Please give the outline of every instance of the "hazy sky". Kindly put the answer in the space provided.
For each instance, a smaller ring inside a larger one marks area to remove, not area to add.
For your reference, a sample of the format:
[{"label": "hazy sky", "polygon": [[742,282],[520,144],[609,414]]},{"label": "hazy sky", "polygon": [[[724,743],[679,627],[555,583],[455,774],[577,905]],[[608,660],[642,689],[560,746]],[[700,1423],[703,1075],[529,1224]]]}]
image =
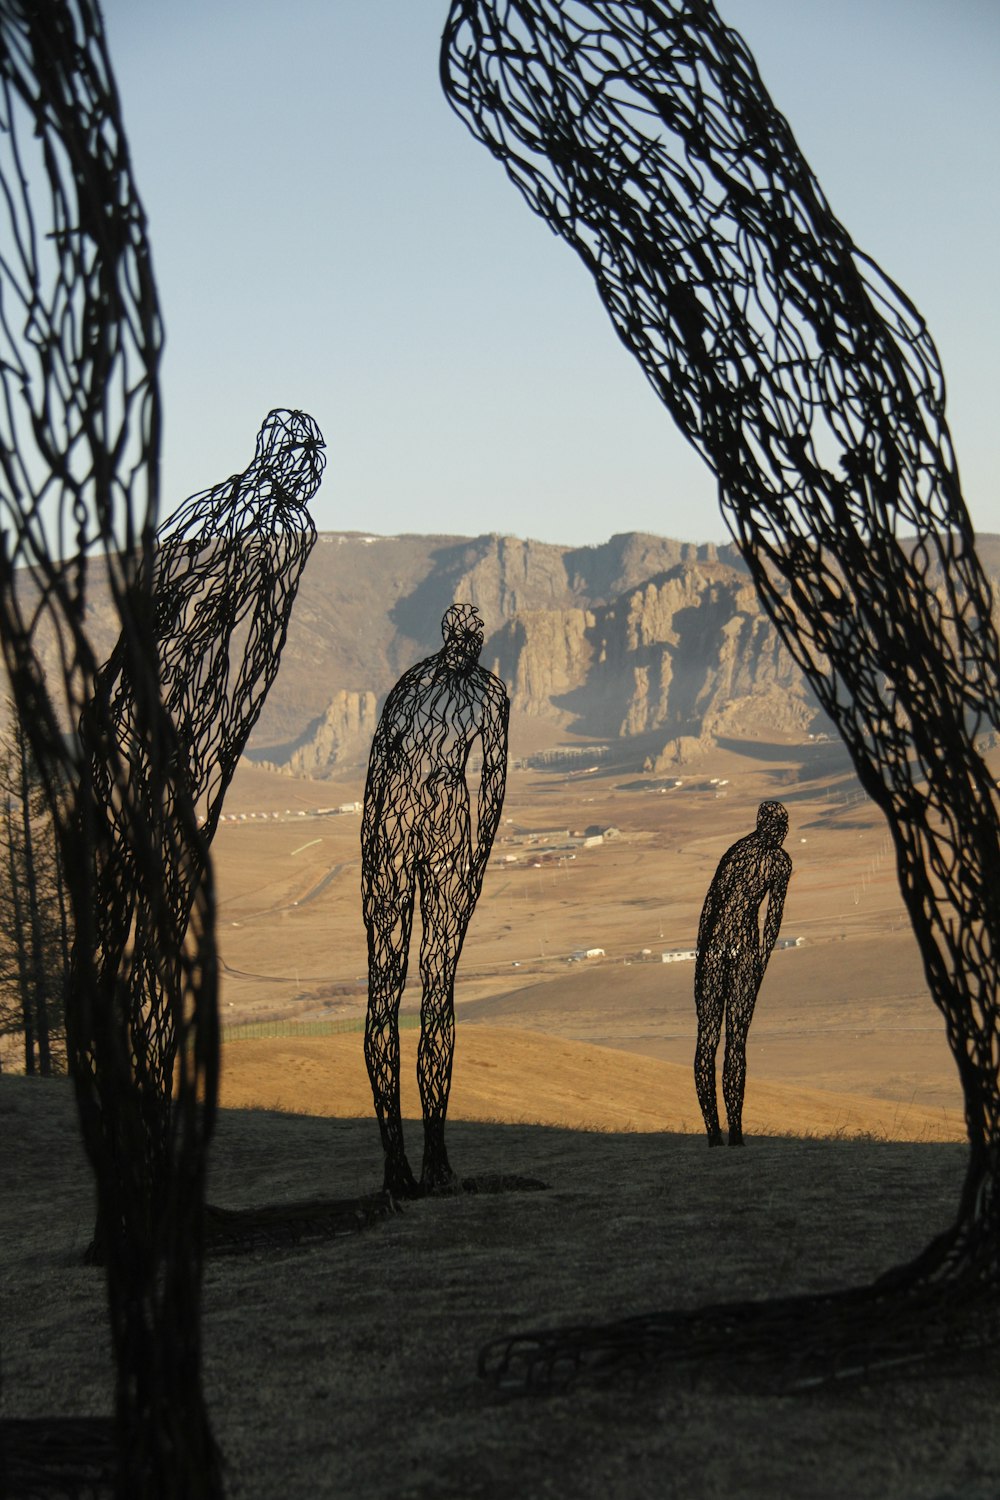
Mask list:
[{"label": "hazy sky", "polygon": [[[580,262],[527,208],[503,172],[446,105],[438,83],[437,54],[445,0],[106,0],[103,5],[139,187],[147,209],[166,329],[164,483],[167,506],[247,465],[260,421],[271,406],[304,407],[319,421],[329,446],[327,475],[313,508],[320,529],[514,534],[581,545],[633,528],[697,541],[724,537],[712,476],[677,432],[614,333]],[[840,220],[921,309],[938,344],[948,384],[948,410],[970,511],[979,530],[1000,531],[1000,492],[996,481],[1000,340],[997,288],[1000,4],[986,0],[719,0],[720,12],[744,36]]]}]

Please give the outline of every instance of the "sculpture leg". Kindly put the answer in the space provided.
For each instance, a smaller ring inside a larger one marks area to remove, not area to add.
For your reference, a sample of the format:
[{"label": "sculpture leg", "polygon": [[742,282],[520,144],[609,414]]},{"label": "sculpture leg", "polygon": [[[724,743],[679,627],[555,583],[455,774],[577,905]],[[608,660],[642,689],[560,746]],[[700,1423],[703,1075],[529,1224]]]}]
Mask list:
[{"label": "sculpture leg", "polygon": [[746,1074],[746,1042],[756,1000],[759,978],[756,971],[734,987],[726,1004],[726,1034],[723,1067],[723,1094],[727,1116],[730,1146],[743,1146],[742,1115]]},{"label": "sculpture leg", "polygon": [[364,892],[364,907],[369,949],[369,993],[365,1035],[365,1056],[384,1153],[384,1189],[396,1197],[415,1197],[420,1192],[405,1155],[400,1103],[400,1057],[398,1019],[399,1006],[405,984],[413,908],[413,889],[401,890],[395,880],[385,878],[389,871],[374,869],[371,889]]},{"label": "sculpture leg", "polygon": [[455,1038],[454,989],[457,964],[471,912],[463,910],[468,900],[465,891],[455,891],[450,881],[443,888],[429,875],[422,893],[421,910],[423,929],[420,958],[422,988],[421,1029],[418,1057],[418,1079],[424,1123],[424,1152],[420,1186],[427,1191],[449,1187],[459,1180],[450,1165],[443,1137],[450,1090]]},{"label": "sculpture leg", "polygon": [[711,975],[697,975],[695,988],[698,1028],[694,1067],[695,1086],[708,1137],[709,1147],[722,1145],[722,1138],[718,1116],[716,1082],[716,1056],[721,1033],[724,1007],[721,986],[713,983]]}]

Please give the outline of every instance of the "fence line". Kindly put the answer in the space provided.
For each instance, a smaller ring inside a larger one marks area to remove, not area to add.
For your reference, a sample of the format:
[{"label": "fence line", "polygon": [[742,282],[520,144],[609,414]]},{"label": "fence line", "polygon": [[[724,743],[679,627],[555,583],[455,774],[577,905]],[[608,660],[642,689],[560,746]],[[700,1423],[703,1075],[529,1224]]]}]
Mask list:
[{"label": "fence line", "polygon": [[[222,1043],[250,1039],[312,1037],[364,1032],[365,1017],[359,1016],[350,1018],[305,1021],[283,1020],[271,1020],[228,1024],[221,1028]],[[419,1012],[407,1012],[399,1014],[399,1027],[404,1030],[415,1029],[420,1025]]]}]

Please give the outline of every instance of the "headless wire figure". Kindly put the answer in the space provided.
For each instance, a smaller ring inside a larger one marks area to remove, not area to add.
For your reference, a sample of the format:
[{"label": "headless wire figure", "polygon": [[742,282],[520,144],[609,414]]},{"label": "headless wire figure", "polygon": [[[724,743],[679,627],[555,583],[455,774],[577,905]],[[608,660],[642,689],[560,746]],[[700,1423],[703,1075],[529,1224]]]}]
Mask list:
[{"label": "headless wire figure", "polygon": [[[743,1146],[742,1111],[746,1073],[746,1041],[760,985],[781,924],[785,896],[792,869],[791,857],[781,847],[788,830],[787,811],[779,801],[760,802],[755,831],[737,841],[721,859],[704,902],[699,927],[695,980],[698,1032],[694,1068],[696,1090],[711,1147],[721,1145],[716,1089],[716,1056],[723,1020],[726,1028],[723,1074],[723,1091],[731,1146]],[[759,914],[766,899],[767,907],[762,931]]]},{"label": "headless wire figure", "polygon": [[[503,682],[477,664],[484,637],[483,622],[473,605],[455,604],[442,620],[443,648],[405,673],[387,698],[372,744],[362,818],[362,905],[368,939],[369,985],[365,1054],[385,1156],[384,1188],[396,1196],[412,1196],[454,1183],[443,1140],[454,1049],[454,981],[463,942],[479,893],[501,812],[505,787],[509,704]],[[424,1125],[424,1152],[420,1184],[413,1178],[404,1150],[400,1105],[399,1004],[404,989],[415,899],[419,891],[422,930],[419,961],[422,992],[418,1077]],[[475,738],[482,740],[482,769],[474,830],[465,771]]]}]

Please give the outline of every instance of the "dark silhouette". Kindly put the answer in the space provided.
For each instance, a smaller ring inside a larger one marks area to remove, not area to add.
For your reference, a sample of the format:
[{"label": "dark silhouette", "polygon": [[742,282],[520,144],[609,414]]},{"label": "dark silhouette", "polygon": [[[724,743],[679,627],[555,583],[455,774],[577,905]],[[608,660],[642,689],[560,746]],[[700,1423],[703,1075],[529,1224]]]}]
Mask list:
[{"label": "dark silhouette", "polygon": [[[479,894],[502,808],[506,775],[509,704],[503,682],[477,664],[484,638],[482,620],[473,605],[455,604],[442,618],[443,649],[405,672],[386,700],[371,748],[362,819],[362,903],[368,939],[369,987],[365,1053],[385,1155],[384,1187],[395,1196],[411,1196],[455,1183],[443,1140],[454,1049],[454,982],[463,943]],[[422,930],[419,962],[422,993],[418,1072],[424,1131],[424,1151],[420,1183],[415,1182],[405,1154],[400,1109],[399,1005],[405,984],[414,905],[419,892]],[[475,739],[481,739],[482,767],[474,828],[465,771]]]},{"label": "dark silhouette", "polygon": [[[592,0],[565,7],[553,0],[453,0],[442,42],[441,71],[449,101],[505,169],[530,204],[580,255],[623,341],[676,421],[718,475],[721,506],[769,616],[844,739],[864,789],[884,813],[895,845],[900,885],[961,1078],[971,1147],[956,1223],[919,1257],[853,1296],[731,1310],[685,1323],[681,1315],[636,1321],[614,1344],[615,1358],[688,1357],[695,1346],[731,1354],[733,1327],[741,1324],[745,1347],[805,1355],[821,1370],[931,1357],[944,1344],[995,1342],[1000,1329],[1000,817],[979,737],[1000,723],[1000,648],[949,435],[940,360],[922,316],[841,226],[760,78],[750,51],[707,0],[663,0],[632,7]],[[487,1360],[499,1379],[542,1380],[583,1364],[602,1338],[582,1336],[498,1344]]]},{"label": "dark silhouette", "polygon": [[23,1039],[25,1074],[66,1072],[65,1007],[70,970],[70,925],[68,899],[53,822],[44,788],[40,787],[26,735],[15,713],[11,724],[0,736],[0,1033],[19,1033]]},{"label": "dark silhouette", "polygon": [[[133,1081],[141,1109],[145,1172],[135,1185],[145,1191],[140,1220],[148,1233],[162,1210],[170,1147],[172,1082],[184,1033],[179,964],[190,915],[229,784],[276,675],[300,578],[317,536],[305,502],[317,492],[325,463],[323,438],[314,420],[303,412],[275,409],[266,416],[258,435],[255,457],[247,469],[188,499],[158,530],[152,562],[153,631],[160,664],[161,693],[177,738],[172,787],[158,791],[147,745],[137,728],[138,696],[124,635],[100,675],[94,701],[83,718],[83,738],[99,745],[88,724],[93,712],[109,715],[114,737],[137,797],[160,798],[161,815],[171,819],[177,795],[189,800],[199,812],[200,840],[176,862],[167,846],[155,899],[135,877],[128,835],[106,764],[96,754],[92,781],[109,826],[114,855],[99,867],[94,889],[94,962],[117,1007],[124,1007]],[[119,1138],[112,1115],[104,1124],[121,1172],[134,1173],[134,1121]],[[166,951],[150,902],[168,901],[173,942]],[[107,1227],[100,1219],[91,1255],[103,1260]],[[131,951],[126,981],[116,981],[128,945]]]},{"label": "dark silhouette", "polygon": [[[742,1113],[746,1072],[746,1040],[763,976],[780,927],[792,860],[781,847],[788,830],[787,812],[780,802],[764,801],[759,806],[755,831],[738,840],[722,857],[707,894],[699,925],[695,980],[698,1035],[694,1066],[695,1086],[711,1147],[722,1143],[717,1107],[716,1056],[724,1019],[725,1025],[723,1084],[730,1146],[743,1146]],[[766,900],[766,915],[761,929],[761,912]]]},{"label": "dark silhouette", "polygon": [[[67,1002],[67,1044],[85,1147],[94,1170],[101,1217],[110,1228],[106,1275],[111,1340],[116,1366],[117,1495],[182,1495],[198,1500],[221,1493],[220,1467],[202,1394],[200,1304],[205,1153],[214,1120],[218,1066],[214,913],[211,874],[173,725],[160,695],[152,591],[161,419],[158,377],[162,333],[144,212],[136,190],[100,10],[94,0],[0,1],[0,302],[0,639],[13,697],[56,828],[76,943],[73,986]],[[120,1002],[133,950],[125,944],[116,973],[100,966],[93,897],[99,884],[116,904],[138,898],[147,912],[145,943],[174,965],[180,1027],[162,1215],[152,1231],[147,1223],[142,1092],[132,1072],[128,1011]],[[145,776],[137,783],[118,737],[107,694],[98,690],[101,662],[91,631],[94,596],[111,601],[134,698],[131,733],[144,746]],[[193,860],[201,869],[178,958],[176,921],[162,877]],[[55,1442],[35,1434],[41,1462],[51,1450],[66,1489],[74,1479],[58,1430]],[[6,1441],[7,1481],[14,1490],[18,1465]],[[77,1423],[66,1436],[72,1454],[84,1439]],[[133,1142],[125,1170],[116,1143]]]}]

